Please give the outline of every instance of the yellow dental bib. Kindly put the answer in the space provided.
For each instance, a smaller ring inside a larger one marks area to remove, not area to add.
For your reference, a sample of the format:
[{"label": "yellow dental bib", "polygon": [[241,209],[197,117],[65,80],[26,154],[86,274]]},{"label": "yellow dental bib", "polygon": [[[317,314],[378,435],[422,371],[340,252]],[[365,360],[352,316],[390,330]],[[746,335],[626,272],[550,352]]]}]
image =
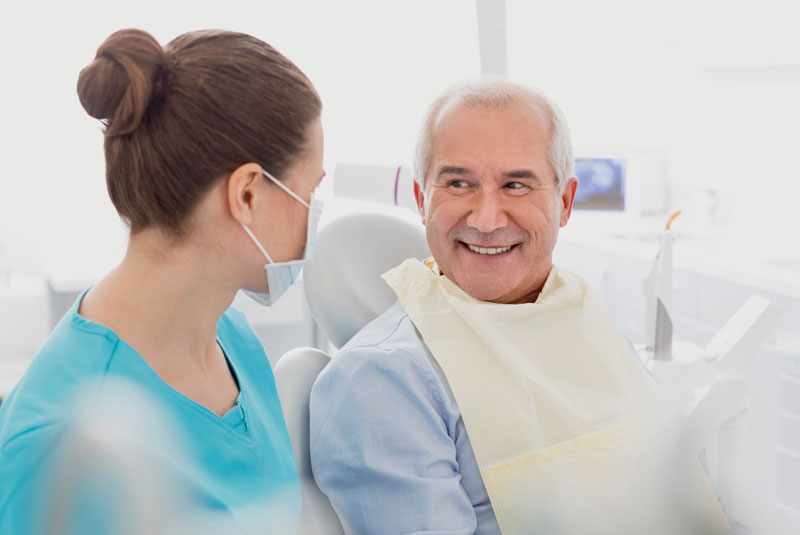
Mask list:
[{"label": "yellow dental bib", "polygon": [[506,305],[477,301],[440,273],[437,266],[410,259],[382,276],[393,290],[446,377],[457,402],[501,531],[505,534],[560,533],[681,533],[726,533],[730,528],[698,464],[682,463],[659,430],[660,393],[657,386],[641,367],[611,321],[578,277],[553,268],[536,303]]}]

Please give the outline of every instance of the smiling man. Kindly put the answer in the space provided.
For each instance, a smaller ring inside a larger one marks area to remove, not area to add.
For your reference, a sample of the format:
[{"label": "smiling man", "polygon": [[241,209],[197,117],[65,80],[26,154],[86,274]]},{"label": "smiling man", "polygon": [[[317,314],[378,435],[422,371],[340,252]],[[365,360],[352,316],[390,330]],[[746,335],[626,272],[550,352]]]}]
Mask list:
[{"label": "smiling man", "polygon": [[540,93],[506,81],[484,81],[452,88],[433,103],[423,126],[417,151],[415,191],[433,258],[424,263],[411,258],[383,276],[398,296],[398,303],[361,330],[321,373],[312,391],[310,440],[313,471],[319,487],[328,495],[347,533],[381,534],[414,533],[725,533],[729,527],[703,477],[690,469],[684,478],[683,462],[665,465],[651,425],[659,405],[659,392],[581,279],[552,265],[559,228],[568,223],[577,186],[569,126],[558,108]]},{"label": "smiling man", "polygon": [[443,101],[429,120],[424,138],[431,145],[421,147],[418,175],[426,177],[421,195],[417,185],[418,201],[432,255],[444,274],[475,299],[500,303],[534,302],[552,268],[551,256],[559,230],[569,219],[578,181],[572,176],[572,153],[566,121],[544,98],[531,94],[498,100],[481,95],[474,86],[475,96]]}]

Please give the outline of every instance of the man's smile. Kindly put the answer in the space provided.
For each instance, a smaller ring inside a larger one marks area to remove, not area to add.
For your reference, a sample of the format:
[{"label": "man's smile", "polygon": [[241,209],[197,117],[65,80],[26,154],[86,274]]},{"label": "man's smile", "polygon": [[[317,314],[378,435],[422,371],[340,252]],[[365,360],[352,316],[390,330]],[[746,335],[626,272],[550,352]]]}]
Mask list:
[{"label": "man's smile", "polygon": [[519,244],[508,245],[504,246],[498,245],[480,245],[463,242],[458,242],[472,252],[477,254],[491,256],[504,255]]}]

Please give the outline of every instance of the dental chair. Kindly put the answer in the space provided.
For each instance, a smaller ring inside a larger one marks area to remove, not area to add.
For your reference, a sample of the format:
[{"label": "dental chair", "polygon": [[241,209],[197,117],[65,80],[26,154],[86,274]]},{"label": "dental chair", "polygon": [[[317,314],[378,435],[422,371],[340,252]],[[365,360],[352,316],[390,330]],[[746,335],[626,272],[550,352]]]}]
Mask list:
[{"label": "dental chair", "polygon": [[[304,288],[313,317],[333,346],[340,348],[365,325],[391,306],[397,297],[379,276],[409,257],[424,259],[430,256],[422,225],[393,215],[367,212],[341,217],[330,222],[319,232],[313,261],[304,268]],[[316,348],[302,347],[287,351],[275,365],[275,378],[293,448],[302,491],[303,501],[299,533],[303,535],[328,535],[344,533],[339,520],[328,499],[316,485],[311,468],[309,444],[309,396],[315,379],[331,358],[328,354]]]}]

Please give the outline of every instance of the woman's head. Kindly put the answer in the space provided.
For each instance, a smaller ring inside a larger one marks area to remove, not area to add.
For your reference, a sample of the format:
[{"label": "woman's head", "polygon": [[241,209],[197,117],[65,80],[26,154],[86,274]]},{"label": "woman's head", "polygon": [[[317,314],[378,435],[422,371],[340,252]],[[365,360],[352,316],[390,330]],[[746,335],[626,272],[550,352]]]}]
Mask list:
[{"label": "woman's head", "polygon": [[78,95],[87,112],[105,123],[106,178],[110,197],[121,217],[130,224],[132,233],[154,225],[172,234],[182,235],[188,217],[215,181],[247,163],[257,163],[279,179],[309,148],[308,131],[321,113],[321,101],[310,81],[293,63],[268,44],[246,34],[213,30],[192,32],[179,36],[164,48],[146,32],[130,29],[114,33],[101,45],[93,62],[81,71],[78,82]]}]

